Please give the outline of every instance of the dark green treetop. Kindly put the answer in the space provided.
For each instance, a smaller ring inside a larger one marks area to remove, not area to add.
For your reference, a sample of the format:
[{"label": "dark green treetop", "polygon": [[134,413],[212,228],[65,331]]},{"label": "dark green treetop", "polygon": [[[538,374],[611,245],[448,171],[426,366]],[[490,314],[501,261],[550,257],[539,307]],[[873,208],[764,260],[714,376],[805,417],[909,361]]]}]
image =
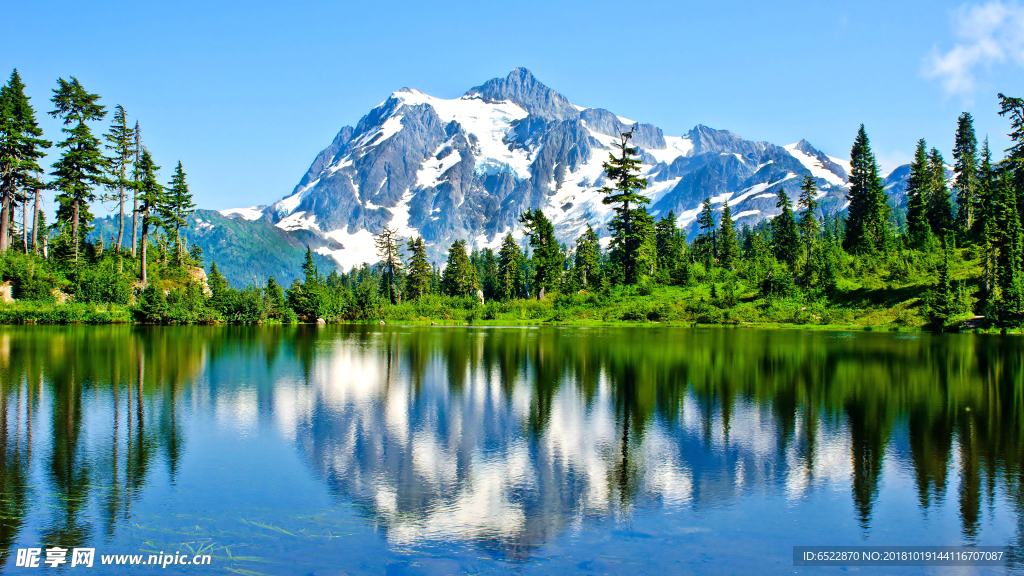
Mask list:
[{"label": "dark green treetop", "polygon": [[851,153],[851,171],[849,179],[850,187],[847,197],[849,201],[845,242],[846,248],[853,253],[863,253],[888,250],[891,237],[891,225],[889,220],[891,209],[888,204],[878,166],[863,124],[859,128]]},{"label": "dark green treetop", "polygon": [[529,238],[529,243],[533,251],[534,276],[532,280],[532,287],[534,294],[539,296],[540,288],[550,291],[558,288],[564,264],[564,259],[555,236],[555,231],[553,225],[540,208],[530,211],[529,209],[520,216],[519,221],[524,225],[525,231]]},{"label": "dark green treetop", "polygon": [[609,180],[615,183],[613,187],[604,187],[599,191],[606,195],[602,203],[615,206],[615,214],[608,225],[611,235],[611,255],[627,284],[635,283],[640,277],[643,264],[638,263],[639,254],[645,241],[644,233],[639,230],[636,222],[638,209],[650,203],[650,199],[639,193],[649,185],[646,179],[640,177],[641,160],[637,157],[638,149],[629,145],[633,130],[620,134],[620,141],[612,145],[619,150],[618,156],[609,153],[609,160],[602,165]]},{"label": "dark green treetop", "polygon": [[801,251],[801,244],[796,221],[791,205],[791,200],[781,186],[777,192],[778,198],[776,207],[781,208],[781,213],[771,220],[772,240],[772,247],[775,258],[789,265],[791,270],[795,269],[796,263]]}]

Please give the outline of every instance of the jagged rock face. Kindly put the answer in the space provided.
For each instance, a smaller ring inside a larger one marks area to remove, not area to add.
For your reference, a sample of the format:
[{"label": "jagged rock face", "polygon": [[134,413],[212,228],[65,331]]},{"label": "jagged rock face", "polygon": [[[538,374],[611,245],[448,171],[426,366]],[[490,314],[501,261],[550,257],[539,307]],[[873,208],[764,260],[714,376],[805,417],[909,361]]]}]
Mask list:
[{"label": "jagged rock face", "polygon": [[505,78],[493,78],[482,85],[468,90],[464,97],[478,97],[489,103],[501,102],[507,100],[517,105],[533,116],[551,120],[571,120],[580,117],[580,111],[565,97],[539,82],[526,68],[516,68]]},{"label": "jagged rock face", "polygon": [[506,233],[522,240],[518,217],[526,209],[541,207],[554,223],[560,240],[570,245],[589,223],[604,238],[612,212],[599,189],[607,183],[602,169],[620,133],[631,129],[650,185],[644,193],[652,200],[649,208],[657,218],[672,212],[689,232],[706,196],[719,211],[726,200],[740,224],[751,224],[777,214],[776,191],[782,186],[795,201],[804,174],[814,176],[821,192],[822,209],[830,212],[844,206],[848,168],[844,161],[823,154],[805,141],[783,147],[764,142],[751,142],[727,131],[698,126],[682,137],[667,136],[656,126],[629,121],[603,109],[578,107],[537,80],[529,71],[519,67],[506,77],[493,79],[450,101],[405,88],[393,94],[352,127],[343,127],[331,144],[319,154],[290,195],[256,214],[284,230],[308,232],[322,239],[318,251],[346,267],[378,260],[372,236],[386,226],[397,229],[403,237],[423,236],[433,259],[441,261],[453,240],[468,239],[471,248],[497,247]]}]

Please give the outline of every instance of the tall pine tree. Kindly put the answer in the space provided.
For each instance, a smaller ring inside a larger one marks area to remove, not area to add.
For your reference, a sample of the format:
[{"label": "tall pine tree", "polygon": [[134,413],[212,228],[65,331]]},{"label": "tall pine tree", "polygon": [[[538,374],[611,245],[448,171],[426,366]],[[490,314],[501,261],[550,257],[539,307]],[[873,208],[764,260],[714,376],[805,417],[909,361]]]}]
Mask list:
[{"label": "tall pine tree", "polygon": [[957,231],[962,236],[966,236],[973,226],[978,196],[977,173],[978,169],[977,140],[973,124],[973,119],[970,113],[965,112],[959,116],[953,151],[954,167],[955,174],[953,188],[956,197],[957,213]]},{"label": "tall pine tree", "polygon": [[588,223],[587,230],[577,239],[574,263],[574,270],[577,275],[577,281],[584,290],[593,290],[601,285],[600,249],[600,243],[597,235]]},{"label": "tall pine tree", "polygon": [[[622,276],[623,281],[628,284],[636,283],[639,279],[645,263],[637,262],[647,240],[642,222],[637,225],[638,209],[649,203],[650,199],[639,193],[648,186],[647,180],[639,176],[640,172],[641,160],[636,157],[638,149],[629,145],[633,132],[632,127],[628,132],[620,133],[620,141],[613,144],[619,151],[619,155],[609,154],[609,161],[602,164],[607,177],[614,183],[614,187],[603,187],[600,191],[606,195],[602,203],[609,205],[615,205],[614,216],[608,225],[611,235],[611,256]],[[643,215],[638,217],[642,220],[646,220]]]},{"label": "tall pine tree", "polygon": [[148,265],[147,261],[150,226],[160,226],[162,221],[156,211],[164,204],[164,188],[157,180],[156,172],[160,169],[154,162],[148,150],[143,149],[140,161],[136,167],[138,174],[138,198],[139,206],[138,210],[141,220],[141,281],[144,286],[148,284]]},{"label": "tall pine tree", "polygon": [[931,182],[932,174],[926,149],[927,145],[924,139],[919,139],[907,182],[906,191],[908,197],[907,226],[910,245],[915,248],[925,248],[931,244],[932,236],[932,229],[929,217],[929,206],[931,202],[931,196],[932,186]]},{"label": "tall pine tree", "polygon": [[541,209],[528,210],[520,216],[519,221],[523,224],[533,252],[534,275],[532,283],[534,294],[539,298],[541,294],[541,289],[548,291],[554,290],[559,286],[564,263],[564,259],[559,247],[553,226]]},{"label": "tall pine tree", "polygon": [[1006,151],[1005,163],[1011,175],[1011,180],[1019,210],[1024,208],[1024,99],[1006,96],[1001,93],[997,95],[1000,102],[1000,116],[1009,117],[1011,125],[1011,130],[1009,134],[1011,145]]},{"label": "tall pine tree", "polygon": [[998,253],[998,272],[999,297],[997,301],[998,319],[1001,326],[1014,327],[1020,326],[1024,320],[1024,231],[1016,202],[1016,196],[1011,189],[1013,176],[1005,173],[998,183],[1000,203],[1002,211],[1002,236]]},{"label": "tall pine tree", "polygon": [[659,269],[664,270],[671,270],[677,265],[682,255],[680,249],[680,232],[677,225],[674,211],[670,210],[668,214],[658,221],[656,225],[656,234],[658,265]]},{"label": "tall pine tree", "polygon": [[383,266],[383,282],[385,286],[385,293],[388,297],[391,304],[399,304],[401,296],[397,281],[398,275],[402,268],[399,252],[397,231],[385,226],[380,233],[374,236],[375,245]]},{"label": "tall pine tree", "polygon": [[721,266],[727,269],[733,269],[739,261],[740,255],[740,250],[734,223],[731,216],[731,211],[727,200],[723,207],[723,211],[720,223],[719,258]]},{"label": "tall pine tree", "polygon": [[525,294],[525,278],[523,266],[523,255],[511,234],[507,234],[502,243],[498,255],[497,293],[500,300],[508,300],[518,298]]},{"label": "tall pine tree", "polygon": [[86,123],[101,120],[106,114],[104,106],[98,104],[99,96],[86,91],[74,76],[69,82],[60,77],[51,99],[55,108],[50,114],[63,120],[66,139],[57,145],[63,149],[61,156],[52,166],[54,179],[51,185],[58,190],[57,200],[59,204],[58,219],[62,221],[71,221],[75,264],[79,259],[79,248],[84,232],[79,228],[82,221],[89,222],[93,219],[88,206],[96,197],[94,189],[106,183],[106,170],[108,161],[100,150],[100,143]]},{"label": "tall pine tree", "polygon": [[815,180],[809,173],[804,178],[801,184],[799,200],[799,206],[802,210],[798,225],[801,239],[804,249],[804,255],[805,261],[810,262],[812,255],[812,250],[820,235],[820,226],[816,213],[818,206],[817,196],[818,192]]},{"label": "tall pine tree", "polygon": [[118,218],[118,232],[116,242],[116,249],[120,254],[125,227],[125,203],[127,191],[133,187],[129,172],[134,154],[135,134],[133,129],[127,125],[127,118],[125,110],[121,105],[117,105],[114,110],[112,123],[108,133],[103,136],[107,142],[106,148],[112,153],[110,157],[108,187],[110,192],[103,200],[116,201],[119,209]]},{"label": "tall pine tree", "polygon": [[466,241],[457,239],[450,247],[446,265],[442,277],[442,288],[445,294],[452,296],[471,296],[477,291],[478,281],[475,269],[471,263],[466,248]]},{"label": "tall pine tree", "polygon": [[654,276],[657,269],[657,238],[656,223],[645,207],[641,207],[633,211],[634,229],[639,242],[635,254],[635,260],[632,269],[636,277],[632,279],[626,278],[627,283],[634,283],[643,278]]},{"label": "tall pine tree", "polygon": [[847,197],[849,203],[846,227],[845,247],[852,253],[867,253],[888,250],[891,234],[891,225],[889,220],[891,209],[888,204],[876,159],[870,147],[870,143],[863,124],[859,128],[851,153],[851,171],[849,181],[850,187]]},{"label": "tall pine tree", "polygon": [[791,200],[781,186],[777,192],[778,200],[775,206],[781,209],[781,213],[771,220],[772,240],[772,246],[773,252],[777,259],[789,265],[791,271],[795,269],[801,250],[801,244],[796,221],[791,205]]},{"label": "tall pine tree", "polygon": [[24,213],[30,195],[35,197],[38,206],[38,193],[44,186],[37,176],[41,169],[37,163],[44,155],[43,149],[51,147],[51,143],[41,138],[42,132],[35,119],[35,113],[29,98],[24,91],[25,87],[16,69],[12,73],[7,84],[0,89],[0,206],[0,252],[6,251],[9,245],[10,227],[15,203],[22,203]]},{"label": "tall pine tree", "polygon": [[945,238],[947,232],[953,231],[953,217],[947,180],[945,164],[941,154],[936,148],[932,148],[928,158],[930,175],[929,220],[934,235]]},{"label": "tall pine tree", "polygon": [[170,236],[175,250],[176,262],[181,262],[185,249],[180,228],[188,226],[188,218],[196,208],[186,181],[186,175],[183,171],[182,165],[179,160],[164,198],[164,202],[159,211],[163,226]]},{"label": "tall pine tree", "polygon": [[425,243],[422,236],[414,239],[410,239],[407,244],[407,249],[410,253],[406,281],[406,300],[416,300],[430,292],[432,269],[427,257]]},{"label": "tall pine tree", "polygon": [[710,199],[706,197],[703,202],[702,209],[697,221],[700,232],[695,241],[693,247],[696,257],[710,267],[717,255],[717,250],[715,244],[715,222],[712,205]]}]

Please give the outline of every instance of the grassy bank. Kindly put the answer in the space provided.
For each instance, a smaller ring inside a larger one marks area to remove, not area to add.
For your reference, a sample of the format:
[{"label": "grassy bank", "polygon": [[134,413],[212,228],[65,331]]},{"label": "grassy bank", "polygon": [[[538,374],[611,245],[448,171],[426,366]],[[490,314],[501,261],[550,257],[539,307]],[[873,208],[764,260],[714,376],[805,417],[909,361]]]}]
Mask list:
[{"label": "grassy bank", "polygon": [[[379,299],[359,305],[354,301],[344,316],[327,319],[331,323],[349,321],[451,325],[562,325],[585,326],[638,325],[712,325],[802,327],[808,328],[847,327],[881,329],[920,329],[926,325],[921,295],[924,288],[909,291],[906,287],[873,290],[868,295],[859,290],[835,301],[795,298],[759,298],[756,292],[741,292],[730,297],[719,296],[725,290],[716,285],[703,285],[687,288],[652,284],[631,287],[616,287],[592,293],[552,294],[543,300],[525,299],[480,304],[477,299],[429,295],[412,302],[393,305]],[[132,305],[19,301],[12,304],[0,304],[0,323],[10,324],[21,323],[57,324],[74,323],[132,323],[141,319]],[[164,323],[253,323],[213,313],[182,317]]]}]

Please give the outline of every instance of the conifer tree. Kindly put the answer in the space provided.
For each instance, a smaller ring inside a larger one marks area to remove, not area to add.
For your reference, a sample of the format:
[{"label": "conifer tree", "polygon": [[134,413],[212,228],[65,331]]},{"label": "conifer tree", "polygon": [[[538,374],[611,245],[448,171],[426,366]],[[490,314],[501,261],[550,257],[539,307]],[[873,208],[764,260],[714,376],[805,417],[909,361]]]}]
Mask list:
[{"label": "conifer tree", "polygon": [[114,112],[113,119],[109,132],[103,136],[108,143],[106,147],[112,154],[108,167],[109,171],[108,186],[110,194],[105,196],[103,200],[116,201],[119,209],[118,218],[118,233],[116,243],[116,250],[120,254],[125,226],[125,202],[127,191],[132,188],[132,182],[129,176],[129,170],[134,154],[135,135],[134,130],[127,125],[127,118],[125,110],[121,105],[116,105]]},{"label": "conifer tree", "polygon": [[181,260],[184,252],[184,246],[180,228],[188,226],[188,218],[196,209],[186,181],[186,175],[183,171],[182,165],[179,161],[168,187],[163,204],[159,209],[163,228],[168,231],[172,237],[177,262]]},{"label": "conifer tree", "polygon": [[303,286],[308,291],[312,291],[318,288],[323,279],[313,258],[311,248],[307,244],[307,251],[305,255],[303,264],[301,266],[304,276]]},{"label": "conifer tree", "polygon": [[593,290],[601,285],[600,248],[599,238],[588,223],[587,230],[577,239],[576,246],[574,268],[580,286],[585,290]]},{"label": "conifer tree", "polygon": [[888,204],[876,159],[870,147],[870,143],[863,124],[859,128],[851,153],[851,171],[849,179],[850,187],[847,197],[849,203],[846,227],[845,246],[851,253],[866,253],[888,249],[891,233],[889,218],[891,209]]},{"label": "conifer tree", "polygon": [[722,267],[728,269],[734,269],[739,260],[740,256],[740,251],[734,224],[731,215],[731,211],[727,200],[723,207],[723,211],[720,223],[719,260]]},{"label": "conifer tree", "polygon": [[955,175],[953,185],[953,189],[956,196],[957,214],[957,229],[961,235],[965,235],[973,227],[978,196],[977,174],[978,170],[977,141],[973,124],[973,119],[970,113],[964,111],[959,118],[953,150],[954,168]]},{"label": "conifer tree", "polygon": [[523,266],[523,255],[511,234],[507,234],[503,241],[498,253],[497,280],[496,290],[498,298],[504,301],[521,297],[525,292],[525,280]]},{"label": "conifer tree", "polygon": [[473,266],[466,251],[466,241],[457,239],[450,247],[446,267],[442,276],[442,288],[445,294],[452,296],[469,296],[474,295],[478,287],[478,280]]},{"label": "conifer tree", "polygon": [[670,270],[676,267],[682,255],[680,248],[680,233],[675,216],[674,211],[670,210],[656,225],[657,256],[659,269],[664,270]]},{"label": "conifer tree", "polygon": [[635,261],[631,272],[637,276],[632,279],[626,277],[627,283],[634,283],[645,277],[654,276],[658,266],[657,255],[657,234],[655,221],[644,206],[633,211],[634,229],[639,242],[635,254]]},{"label": "conifer tree", "polygon": [[416,300],[430,292],[432,268],[427,258],[425,244],[422,236],[414,239],[410,239],[406,246],[410,253],[408,271],[406,278],[406,294],[408,300]]},{"label": "conifer tree", "polygon": [[607,177],[614,183],[614,187],[603,187],[600,191],[606,195],[602,203],[609,205],[616,205],[614,209],[615,214],[608,226],[611,233],[611,255],[622,275],[622,280],[628,284],[635,283],[640,278],[638,256],[646,240],[644,231],[638,229],[636,221],[638,209],[649,203],[650,199],[639,193],[648,186],[647,180],[639,176],[640,172],[641,160],[636,157],[638,149],[628,144],[634,133],[632,127],[629,132],[620,133],[620,141],[614,145],[619,151],[619,157],[609,153],[609,161],[602,164]]},{"label": "conifer tree", "polygon": [[137,170],[139,176],[138,185],[138,197],[139,205],[138,212],[141,217],[142,228],[141,233],[141,281],[144,286],[148,283],[147,260],[150,226],[161,226],[161,220],[156,211],[163,205],[165,192],[163,187],[157,180],[156,173],[161,167],[156,166],[148,150],[143,149],[142,155]]},{"label": "conifer tree", "polygon": [[949,263],[950,252],[953,243],[949,233],[943,241],[944,251],[944,262],[939,268],[939,282],[928,297],[928,314],[932,325],[942,331],[956,312],[955,297],[950,276]]},{"label": "conifer tree", "polygon": [[1008,327],[1020,326],[1024,319],[1024,271],[1022,271],[1022,260],[1024,260],[1024,235],[1015,195],[1011,189],[1011,178],[1003,177],[998,185],[1001,190],[1001,206],[1005,223],[1003,236],[999,253],[999,286],[1000,290],[998,304],[999,323]]},{"label": "conifer tree", "polygon": [[386,293],[391,304],[399,304],[401,296],[396,280],[398,273],[403,269],[397,245],[397,231],[384,226],[380,234],[374,236],[376,249],[383,265],[384,282],[386,286]]},{"label": "conifer tree", "polygon": [[35,113],[29,98],[24,92],[25,87],[16,69],[12,73],[7,84],[0,88],[0,207],[0,253],[8,249],[10,224],[15,202],[23,204],[23,215],[30,193],[38,199],[38,193],[44,186],[37,176],[41,170],[37,162],[44,156],[43,149],[51,147],[51,143],[41,138],[42,132],[35,119]]},{"label": "conifer tree", "polygon": [[100,142],[93,134],[86,122],[101,120],[106,114],[105,107],[97,103],[99,96],[86,91],[74,76],[69,82],[60,77],[51,99],[56,108],[49,115],[61,118],[65,127],[61,129],[68,137],[57,145],[63,149],[61,156],[53,165],[54,181],[50,184],[58,190],[57,199],[60,205],[58,219],[64,221],[70,220],[72,224],[72,235],[74,246],[74,259],[77,266],[82,235],[80,228],[80,221],[90,222],[92,218],[88,204],[95,199],[94,189],[106,183],[105,175],[108,162],[100,150]]},{"label": "conifer tree", "polygon": [[519,221],[523,224],[533,252],[534,275],[532,279],[532,288],[536,296],[540,297],[540,290],[550,291],[555,289],[559,286],[564,263],[564,259],[555,236],[554,228],[541,209],[538,208],[532,211],[528,210],[520,216]]},{"label": "conifer tree", "polygon": [[268,311],[268,315],[272,318],[281,319],[285,318],[285,311],[287,307],[283,289],[272,275],[267,280],[266,286],[264,290],[264,297]]},{"label": "conifer tree", "polygon": [[930,189],[929,218],[932,231],[935,235],[945,238],[947,232],[952,231],[953,227],[953,218],[952,209],[945,171],[945,165],[941,154],[936,148],[932,148],[928,158],[929,166],[931,190]]},{"label": "conifer tree", "polygon": [[972,233],[978,239],[981,250],[981,259],[983,268],[982,285],[983,290],[982,297],[983,301],[990,302],[996,283],[996,253],[999,243],[998,214],[995,204],[997,193],[995,177],[995,171],[992,164],[988,139],[986,138],[981,151],[977,179],[978,190],[975,211],[975,220]]},{"label": "conifer tree", "polygon": [[929,207],[931,203],[932,175],[926,148],[927,144],[924,139],[920,139],[917,144],[914,159],[911,165],[906,190],[908,197],[907,226],[910,245],[915,248],[923,248],[931,244],[932,230],[929,215]]},{"label": "conifer tree", "polygon": [[[207,283],[211,291],[210,306],[222,312],[226,311],[229,307],[230,287],[226,279],[219,271],[214,260],[212,263]],[[143,216],[143,233],[145,236],[146,230],[145,216]],[[141,251],[145,254],[146,250],[144,243]],[[162,294],[163,290],[157,289]],[[145,265],[142,269],[145,270]]]},{"label": "conifer tree", "polygon": [[133,195],[132,222],[132,248],[131,254],[134,259],[137,255],[137,227],[139,216],[139,207],[138,200],[139,194],[140,174],[138,168],[140,164],[142,151],[141,136],[141,129],[137,120],[134,128],[135,150],[135,159],[133,165],[132,185]]},{"label": "conifer tree", "polygon": [[1000,102],[1000,110],[999,115],[1009,117],[1011,124],[1009,136],[1012,144],[1006,151],[1005,163],[1011,174],[1012,184],[1018,204],[1023,204],[1018,208],[1024,208],[1024,174],[1024,98],[1008,97],[1001,93],[997,95]]},{"label": "conifer tree", "polygon": [[802,211],[798,225],[800,235],[804,249],[804,257],[807,262],[811,261],[813,248],[819,238],[821,231],[816,213],[818,206],[817,196],[818,192],[815,180],[809,173],[804,178],[801,184],[801,190],[798,203]]},{"label": "conifer tree", "polygon": [[791,270],[795,269],[796,262],[799,256],[801,244],[796,221],[791,205],[791,200],[781,186],[777,192],[778,200],[775,207],[781,208],[781,213],[771,220],[772,240],[772,247],[775,258],[789,265]]},{"label": "conifer tree", "polygon": [[493,251],[486,247],[478,251],[475,251],[471,254],[470,259],[475,268],[480,288],[483,293],[485,300],[488,301],[499,298],[497,291],[497,260]]},{"label": "conifer tree", "polygon": [[710,199],[706,197],[702,205],[702,210],[698,218],[698,224],[700,232],[694,243],[693,249],[699,259],[704,261],[709,268],[716,256],[715,235],[715,223],[712,205]]}]

